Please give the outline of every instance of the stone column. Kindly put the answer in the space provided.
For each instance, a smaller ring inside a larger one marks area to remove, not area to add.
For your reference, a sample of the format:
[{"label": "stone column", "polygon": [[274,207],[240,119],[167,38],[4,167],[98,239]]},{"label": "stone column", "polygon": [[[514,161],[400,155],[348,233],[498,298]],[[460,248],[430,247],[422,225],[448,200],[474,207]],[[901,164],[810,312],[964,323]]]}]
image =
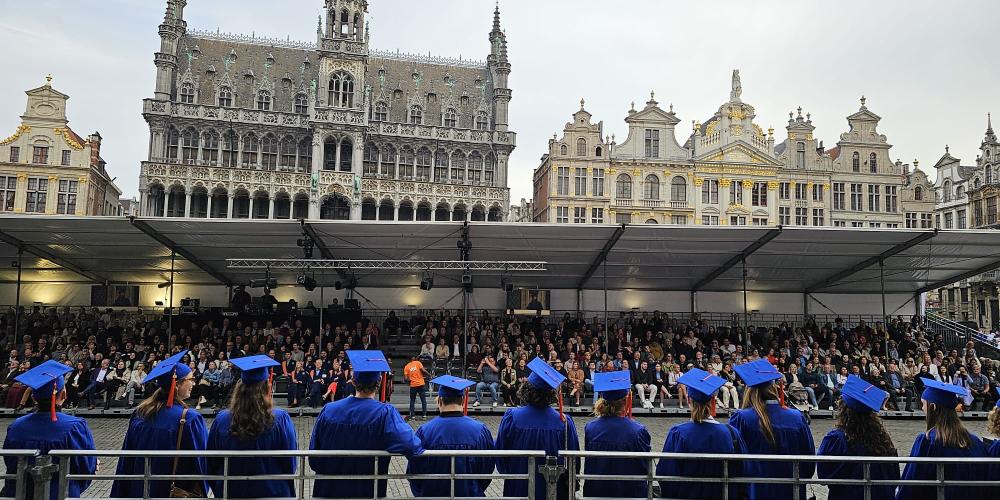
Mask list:
[{"label": "stone column", "polygon": [[275,217],[275,200],[274,196],[269,196],[269,206],[268,219],[274,219]]},{"label": "stone column", "polygon": [[208,192],[207,203],[207,218],[211,218],[213,217],[212,213],[214,204],[214,197],[211,191]]},{"label": "stone column", "polygon": [[185,203],[184,218],[191,218],[191,195],[190,190],[185,189]]},{"label": "stone column", "polygon": [[336,145],[335,160],[334,170],[336,171],[340,171],[341,145],[342,141],[338,141]]},{"label": "stone column", "polygon": [[364,171],[364,144],[360,141],[360,137],[354,139],[354,151],[352,157],[352,171],[360,177],[363,177]]},{"label": "stone column", "polygon": [[778,223],[777,190],[779,187],[779,182],[775,181],[770,181],[767,185],[768,220],[768,223],[775,225]]},{"label": "stone column", "polygon": [[691,185],[694,193],[693,204],[691,205],[694,209],[692,217],[693,219],[692,224],[700,224],[701,220],[701,214],[702,204],[701,191],[704,181],[702,178],[694,177]]},{"label": "stone column", "polygon": [[227,210],[227,218],[234,218],[233,208],[234,204],[234,193],[230,190],[227,194],[228,201]]}]

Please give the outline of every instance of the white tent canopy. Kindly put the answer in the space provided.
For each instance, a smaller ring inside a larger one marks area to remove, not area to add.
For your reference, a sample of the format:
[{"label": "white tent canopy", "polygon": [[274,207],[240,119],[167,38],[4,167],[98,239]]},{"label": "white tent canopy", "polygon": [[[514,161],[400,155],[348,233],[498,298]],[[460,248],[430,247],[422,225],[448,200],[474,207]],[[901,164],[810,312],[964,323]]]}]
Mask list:
[{"label": "white tent canopy", "polygon": [[[728,292],[742,290],[745,261],[747,291],[793,293],[880,294],[883,275],[886,294],[915,294],[1000,268],[1000,233],[994,231],[873,229],[801,227],[730,227],[647,225],[634,226],[470,223],[473,261],[543,261],[547,271],[517,274],[517,284],[545,289],[602,290],[619,290]],[[23,249],[22,283],[103,283],[158,284],[170,280],[171,252],[176,252],[174,282],[193,285],[244,284],[263,275],[263,271],[228,268],[227,259],[302,259],[303,253],[295,242],[308,230],[317,241],[315,258],[410,260],[459,260],[457,245],[462,223],[441,222],[301,221],[39,216],[15,215],[0,217],[0,262],[16,262],[19,248]],[[387,288],[418,285],[420,274],[365,270],[355,273],[364,288]],[[0,283],[15,283],[18,273],[14,265],[0,266]],[[315,273],[321,286],[329,286],[343,274],[330,270]],[[434,272],[443,285],[459,282],[461,272]],[[287,270],[275,274],[282,284],[294,283],[297,271]]]}]

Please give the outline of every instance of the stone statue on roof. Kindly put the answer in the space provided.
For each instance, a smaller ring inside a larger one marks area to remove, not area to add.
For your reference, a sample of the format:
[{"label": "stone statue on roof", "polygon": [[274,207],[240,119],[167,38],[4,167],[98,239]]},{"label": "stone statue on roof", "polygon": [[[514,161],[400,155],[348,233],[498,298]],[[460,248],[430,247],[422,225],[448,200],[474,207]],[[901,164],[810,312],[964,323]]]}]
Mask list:
[{"label": "stone statue on roof", "polygon": [[739,101],[741,97],[742,92],[741,81],[738,68],[733,70],[732,78],[731,101]]}]

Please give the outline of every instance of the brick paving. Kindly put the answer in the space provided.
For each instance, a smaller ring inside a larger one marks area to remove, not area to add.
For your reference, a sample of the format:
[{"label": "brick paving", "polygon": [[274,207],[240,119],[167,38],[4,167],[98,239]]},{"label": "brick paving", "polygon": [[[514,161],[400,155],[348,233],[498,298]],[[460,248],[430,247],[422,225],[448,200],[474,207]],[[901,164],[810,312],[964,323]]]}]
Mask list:
[{"label": "brick paving", "polygon": [[[96,447],[100,449],[119,449],[124,438],[127,422],[125,418],[92,418],[87,420],[94,435]],[[901,456],[908,454],[916,434],[924,430],[923,420],[897,420],[885,420],[887,429],[895,442]],[[653,450],[657,451],[661,449],[667,433],[672,426],[685,421],[687,419],[663,417],[639,417],[639,421],[646,425],[651,435]],[[293,417],[298,436],[299,449],[307,449],[314,418],[310,416]],[[111,481],[95,481],[83,496],[89,498],[107,498],[110,492]],[[388,495],[397,499],[410,496],[409,486],[402,480],[393,480],[389,482]],[[811,428],[817,445],[832,426],[832,420],[813,420]],[[116,465],[116,458],[103,458],[101,462],[99,474],[112,474]],[[478,418],[488,426],[495,435],[500,421],[500,416],[483,416]],[[403,473],[405,469],[405,458],[394,458],[390,465],[390,474]],[[495,480],[487,492],[487,497],[499,497],[502,493],[502,480]],[[985,429],[985,421],[969,421],[965,423],[971,431],[982,435]],[[592,419],[588,417],[574,417],[582,441],[584,436],[583,427]],[[12,419],[0,419],[0,437],[4,437]],[[826,488],[818,487],[814,492],[820,500],[826,498]],[[311,495],[311,484],[307,483],[304,497]],[[415,428],[424,422],[411,422],[410,425]]]}]

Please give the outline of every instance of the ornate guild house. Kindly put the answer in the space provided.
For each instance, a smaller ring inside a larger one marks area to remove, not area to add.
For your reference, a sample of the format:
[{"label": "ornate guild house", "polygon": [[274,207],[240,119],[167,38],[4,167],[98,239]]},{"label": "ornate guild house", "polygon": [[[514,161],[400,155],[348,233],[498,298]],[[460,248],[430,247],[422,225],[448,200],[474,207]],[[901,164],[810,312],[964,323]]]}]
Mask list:
[{"label": "ornate guild house", "polygon": [[490,52],[485,62],[370,50],[366,0],[325,0],[325,18],[319,19],[315,44],[187,29],[183,13],[188,0],[168,0],[164,22],[159,28],[161,48],[155,55],[157,76],[154,96],[144,101],[143,111],[150,128],[149,160],[141,164],[141,212],[145,216],[277,219],[448,220],[503,221],[509,208],[508,158],[515,146],[515,134],[508,130],[509,76],[511,69],[498,8],[494,13]]}]

